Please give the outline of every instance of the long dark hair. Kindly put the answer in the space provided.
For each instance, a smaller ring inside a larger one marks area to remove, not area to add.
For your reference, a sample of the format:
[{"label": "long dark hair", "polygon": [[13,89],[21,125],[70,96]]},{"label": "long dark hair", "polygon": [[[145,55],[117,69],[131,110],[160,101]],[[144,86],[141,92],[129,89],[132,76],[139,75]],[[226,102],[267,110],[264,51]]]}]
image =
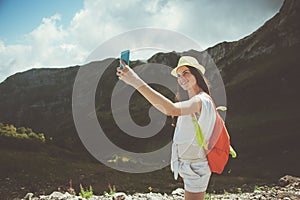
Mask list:
[{"label": "long dark hair", "polygon": [[[192,74],[195,76],[197,83],[198,86],[205,92],[210,95],[209,86],[207,79],[204,76],[201,71],[193,67],[189,66],[187,66],[191,73]],[[176,100],[179,101],[184,101],[189,99],[188,92],[182,89],[180,85],[178,83],[177,88],[177,93]]]},{"label": "long dark hair", "polygon": [[[191,73],[192,74],[195,76],[197,84],[203,91],[209,95],[210,95],[209,86],[209,84],[207,80],[204,76],[201,71],[196,68],[189,66],[187,66]],[[189,99],[188,92],[182,89],[182,88],[178,83],[177,88],[177,94],[175,98],[175,102],[177,102],[184,101]],[[171,125],[175,127],[176,125],[177,120],[177,116],[173,116],[172,119],[172,123]]]}]

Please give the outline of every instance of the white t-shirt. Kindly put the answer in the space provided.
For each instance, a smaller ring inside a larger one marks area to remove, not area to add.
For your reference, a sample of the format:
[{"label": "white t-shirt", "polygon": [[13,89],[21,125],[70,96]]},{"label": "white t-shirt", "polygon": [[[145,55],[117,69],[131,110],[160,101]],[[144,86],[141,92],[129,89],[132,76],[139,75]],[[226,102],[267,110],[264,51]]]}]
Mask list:
[{"label": "white t-shirt", "polygon": [[[178,150],[178,154],[179,158],[188,159],[193,159],[204,158],[206,157],[203,147],[200,148],[197,141],[196,136],[195,128],[192,119],[191,115],[184,115],[178,117],[177,121],[177,125],[175,129],[173,140],[174,143],[177,144]],[[213,102],[212,102],[210,97],[205,93],[203,92],[191,98],[200,98],[202,105],[201,112],[198,120],[201,130],[206,142],[208,141],[213,131],[215,123],[216,117],[216,113]]]}]

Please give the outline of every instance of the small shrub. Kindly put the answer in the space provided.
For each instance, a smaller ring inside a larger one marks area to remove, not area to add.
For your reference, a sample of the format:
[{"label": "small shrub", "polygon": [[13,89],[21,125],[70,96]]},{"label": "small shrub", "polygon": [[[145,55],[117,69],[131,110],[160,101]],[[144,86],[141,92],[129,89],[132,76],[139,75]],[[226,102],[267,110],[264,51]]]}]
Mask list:
[{"label": "small shrub", "polygon": [[259,186],[255,185],[254,188],[254,192],[256,190],[257,191],[261,191],[261,188]]},{"label": "small shrub", "polygon": [[43,133],[39,133],[38,136],[41,142],[44,143],[45,143],[46,139],[44,134]]},{"label": "small shrub", "polygon": [[211,198],[210,194],[206,193],[205,192],[205,196],[204,199],[207,200],[211,200]]},{"label": "small shrub", "polygon": [[110,190],[109,194],[112,195],[116,193],[116,188],[114,184],[111,188],[111,186],[109,183],[109,187],[108,185],[109,189],[109,192]]},{"label": "small shrub", "polygon": [[70,179],[69,184],[69,188],[67,189],[68,193],[69,193],[74,196],[76,196],[76,192],[74,188],[72,186],[72,179]]},{"label": "small shrub", "polygon": [[84,198],[89,199],[93,194],[93,190],[91,184],[88,190],[87,188],[86,190],[85,190],[82,185],[81,183],[80,185],[80,191],[79,195]]},{"label": "small shrub", "polygon": [[29,139],[29,136],[26,134],[18,134],[14,137],[21,139]]},{"label": "small shrub", "polygon": [[243,193],[241,188],[237,188],[237,192],[240,194],[242,194]]}]

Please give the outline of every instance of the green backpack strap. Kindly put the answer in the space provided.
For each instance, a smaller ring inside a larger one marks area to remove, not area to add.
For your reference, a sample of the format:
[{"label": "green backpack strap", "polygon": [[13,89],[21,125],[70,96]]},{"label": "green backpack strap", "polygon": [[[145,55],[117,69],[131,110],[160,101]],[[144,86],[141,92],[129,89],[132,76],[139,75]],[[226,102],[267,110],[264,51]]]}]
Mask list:
[{"label": "green backpack strap", "polygon": [[195,116],[195,114],[193,114],[192,117],[192,121],[193,121],[196,133],[196,137],[198,144],[200,147],[203,146],[205,150],[208,150],[208,147],[203,135],[201,129]]},{"label": "green backpack strap", "polygon": [[230,152],[229,152],[232,157],[232,158],[236,158],[237,157],[237,153],[236,152],[230,144]]}]

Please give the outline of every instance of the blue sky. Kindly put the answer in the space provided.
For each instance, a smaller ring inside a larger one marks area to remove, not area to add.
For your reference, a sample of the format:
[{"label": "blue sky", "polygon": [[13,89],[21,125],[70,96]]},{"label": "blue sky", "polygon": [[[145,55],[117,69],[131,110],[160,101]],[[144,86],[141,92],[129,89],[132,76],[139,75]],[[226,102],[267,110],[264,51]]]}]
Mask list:
[{"label": "blue sky", "polygon": [[[153,0],[149,1],[141,0],[129,0],[125,1],[113,0],[0,0],[0,83],[12,74],[33,68],[52,67],[65,67],[84,63],[87,56],[102,43],[124,32],[139,28],[151,27],[176,31],[196,41],[204,49],[225,41],[236,41],[252,33],[278,12],[284,0],[220,0],[216,1],[208,0]],[[150,57],[153,52],[149,51],[145,58]],[[177,51],[182,51],[190,49],[173,49]]]},{"label": "blue sky", "polygon": [[17,42],[24,42],[23,38],[22,38],[25,34],[30,32],[40,24],[43,18],[51,17],[57,13],[60,13],[62,19],[60,23],[63,27],[67,27],[75,14],[77,12],[83,7],[83,0],[0,0],[0,23],[1,27],[0,32],[0,38],[8,44],[13,44]]}]

